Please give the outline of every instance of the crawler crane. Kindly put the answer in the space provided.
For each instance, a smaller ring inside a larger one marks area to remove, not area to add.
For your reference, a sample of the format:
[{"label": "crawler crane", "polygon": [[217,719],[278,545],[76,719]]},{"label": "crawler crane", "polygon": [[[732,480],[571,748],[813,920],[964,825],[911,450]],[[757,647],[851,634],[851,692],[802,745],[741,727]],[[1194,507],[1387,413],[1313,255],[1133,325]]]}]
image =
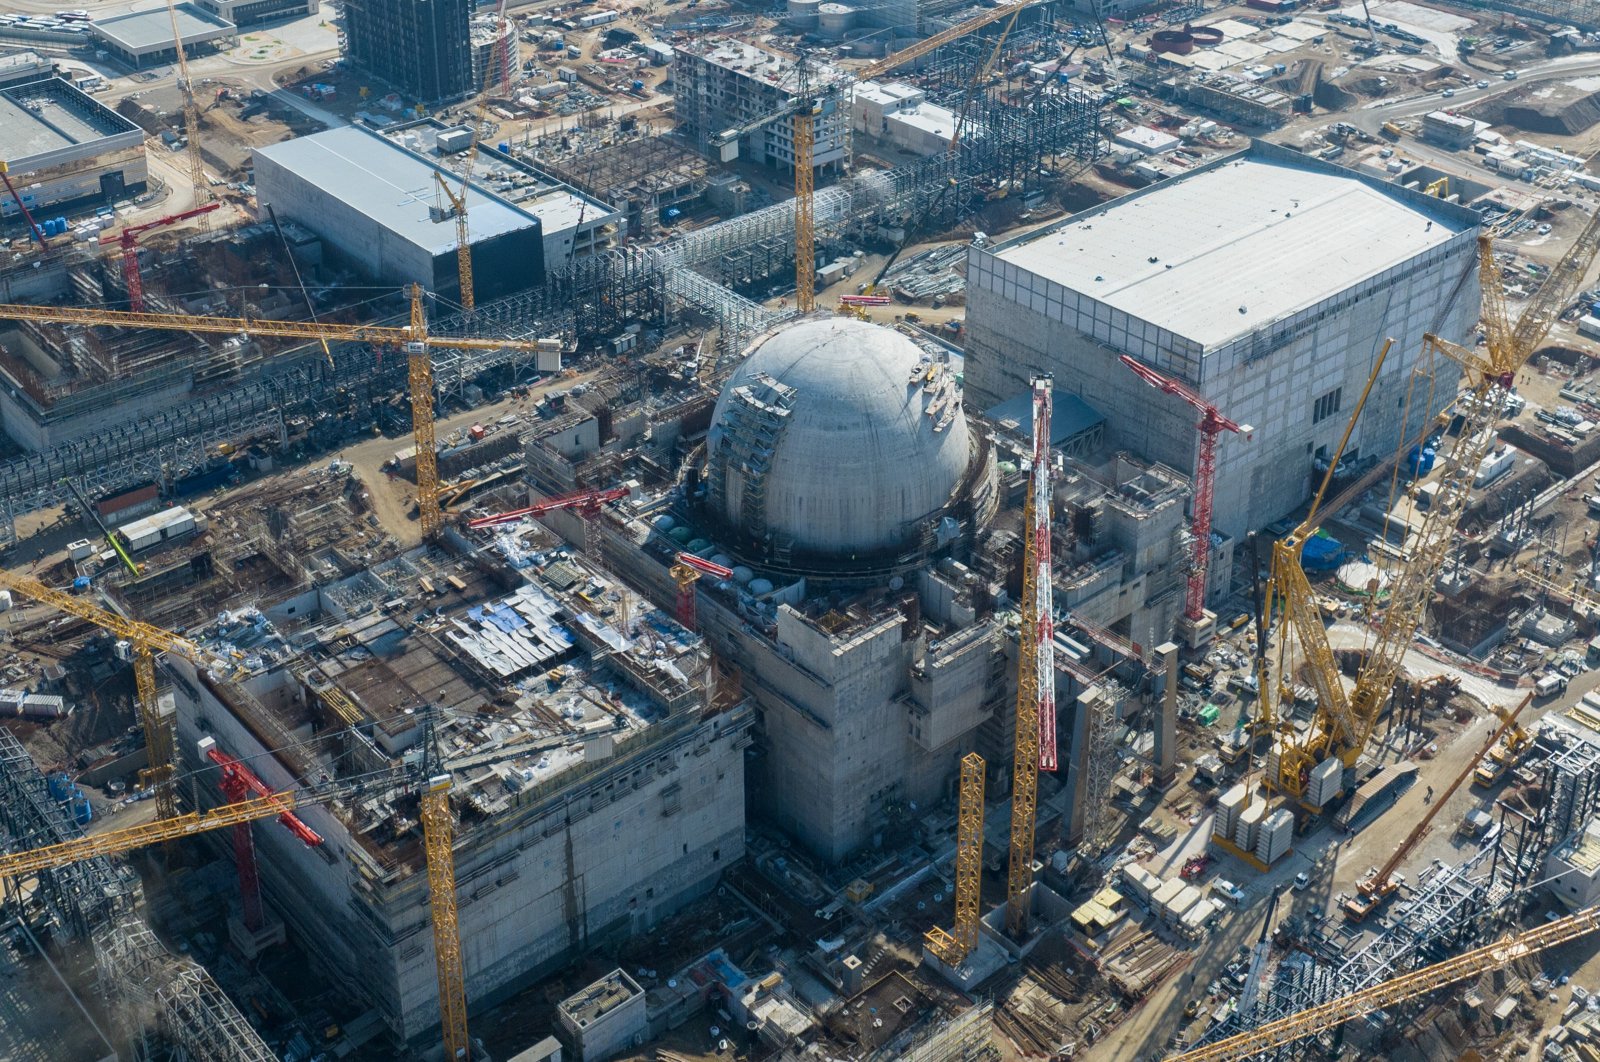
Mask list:
[{"label": "crawler crane", "polygon": [[[1283,669],[1260,683],[1264,720],[1278,729],[1275,746],[1269,756],[1265,780],[1269,786],[1314,811],[1308,791],[1312,771],[1336,758],[1345,769],[1355,766],[1390,695],[1467,506],[1477,469],[1493,442],[1495,426],[1504,413],[1516,375],[1581,288],[1586,272],[1600,250],[1600,213],[1596,211],[1513,324],[1508,316],[1490,239],[1480,237],[1478,248],[1486,342],[1481,354],[1429,333],[1424,342],[1428,351],[1461,364],[1467,384],[1457,405],[1462,421],[1459,434],[1439,462],[1435,500],[1407,523],[1403,560],[1394,572],[1382,621],[1353,687],[1347,694],[1312,590],[1298,561],[1304,541],[1297,533],[1274,545],[1271,566],[1274,601],[1301,647],[1305,666],[1319,701],[1313,721],[1303,732],[1295,729],[1286,712],[1278,711],[1289,677]],[[1278,630],[1279,647],[1287,643],[1289,632]]]}]

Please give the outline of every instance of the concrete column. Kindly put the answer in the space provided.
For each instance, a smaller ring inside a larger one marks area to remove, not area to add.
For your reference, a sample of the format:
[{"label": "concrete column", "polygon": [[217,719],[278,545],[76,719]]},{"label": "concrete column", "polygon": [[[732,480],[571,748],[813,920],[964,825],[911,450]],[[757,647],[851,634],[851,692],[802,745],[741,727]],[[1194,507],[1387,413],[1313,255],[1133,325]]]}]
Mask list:
[{"label": "concrete column", "polygon": [[1178,645],[1170,641],[1157,646],[1155,652],[1162,658],[1165,685],[1154,731],[1155,784],[1160,789],[1172,784],[1176,771],[1177,739],[1176,730],[1178,707]]}]

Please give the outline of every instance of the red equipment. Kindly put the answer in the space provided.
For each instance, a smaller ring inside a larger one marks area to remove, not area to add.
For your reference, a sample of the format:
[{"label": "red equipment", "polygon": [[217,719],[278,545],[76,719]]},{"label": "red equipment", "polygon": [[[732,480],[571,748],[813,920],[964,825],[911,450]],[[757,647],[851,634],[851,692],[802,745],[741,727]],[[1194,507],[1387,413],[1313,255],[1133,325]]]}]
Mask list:
[{"label": "red equipment", "polygon": [[1023,616],[1023,632],[1025,636],[1029,625],[1033,628],[1039,747],[1039,771],[1055,771],[1058,767],[1055,692],[1055,636],[1051,552],[1052,530],[1052,470],[1051,425],[1053,409],[1053,376],[1045,375],[1033,378],[1033,408],[1032,473],[1030,479],[1033,548],[1024,562],[1034,566],[1034,601],[1023,603],[1032,612]]},{"label": "red equipment", "polygon": [[[244,822],[233,825],[233,843],[236,866],[239,874],[244,925],[254,933],[263,925],[263,910],[260,892],[259,874],[254,851],[251,823]],[[221,768],[218,785],[231,804],[247,799],[270,797],[276,792],[262,782],[244,762],[218,749],[214,740],[207,738],[201,744],[206,756]],[[309,847],[321,846],[324,839],[290,811],[286,810],[277,819]]]},{"label": "red equipment", "polygon": [[538,518],[554,510],[575,509],[583,516],[590,518],[597,516],[603,504],[623,498],[629,493],[628,488],[612,488],[603,490],[583,490],[549,499],[524,508],[472,519],[466,525],[472,528],[492,527],[517,522],[527,517]]},{"label": "red equipment", "polygon": [[1180,381],[1164,376],[1127,355],[1119,355],[1119,360],[1143,380],[1167,394],[1178,397],[1203,414],[1199,423],[1200,443],[1196,469],[1192,529],[1191,563],[1185,605],[1185,616],[1191,620],[1200,620],[1204,613],[1207,563],[1209,556],[1217,436],[1224,430],[1249,437],[1253,430],[1247,425],[1240,425],[1222,415],[1217,408]]},{"label": "red equipment", "polygon": [[10,178],[7,167],[4,163],[0,163],[0,177],[30,228],[31,232],[42,249],[48,247],[44,235],[26,206]]},{"label": "red equipment", "polygon": [[704,574],[723,579],[732,578],[733,570],[692,554],[680,552],[675,555],[675,562],[669,571],[678,588],[678,595],[676,612],[679,623],[688,630],[696,630],[695,584]]},{"label": "red equipment", "polygon": [[145,308],[136,237],[148,231],[166,226],[220,209],[221,203],[212,202],[196,208],[141,224],[124,227],[116,237],[107,234],[101,237],[102,246],[113,242],[120,244],[122,251],[122,270],[129,297],[130,307],[134,312],[142,312]]}]

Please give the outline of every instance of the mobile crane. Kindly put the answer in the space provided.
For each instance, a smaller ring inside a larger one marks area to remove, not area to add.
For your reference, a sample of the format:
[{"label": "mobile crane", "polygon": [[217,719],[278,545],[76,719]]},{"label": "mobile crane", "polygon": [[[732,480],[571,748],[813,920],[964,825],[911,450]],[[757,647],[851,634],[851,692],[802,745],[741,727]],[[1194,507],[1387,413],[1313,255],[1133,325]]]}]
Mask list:
[{"label": "mobile crane", "polygon": [[409,284],[410,322],[408,326],[281,321],[252,318],[226,318],[8,304],[0,304],[0,319],[47,323],[137,327],[206,334],[244,334],[276,338],[353,341],[398,346],[406,353],[416,452],[417,501],[423,538],[434,538],[443,526],[435,441],[433,373],[429,350],[433,348],[476,350],[513,349],[531,351],[539,349],[537,340],[487,339],[429,335],[421,286]]},{"label": "mobile crane", "polygon": [[1486,755],[1480,754],[1480,759],[1473,774],[1473,784],[1487,788],[1495,785],[1511,770],[1521,763],[1532,746],[1532,736],[1515,722],[1516,712],[1509,715],[1502,709],[1494,706],[1493,711],[1503,724]]},{"label": "mobile crane", "polygon": [[[1473,756],[1445,790],[1434,799],[1427,812],[1396,848],[1382,866],[1359,880],[1356,885],[1357,895],[1344,902],[1344,913],[1349,922],[1360,923],[1398,889],[1402,879],[1396,875],[1396,869],[1423,837],[1454,794],[1474,771],[1491,746],[1487,744]],[[1491,742],[1508,739],[1511,733],[1522,733],[1515,719],[1533,700],[1530,692],[1511,713],[1497,707],[1494,712],[1501,720],[1501,725],[1491,737]]]},{"label": "mobile crane", "polygon": [[1280,730],[1266,771],[1266,785],[1313,810],[1320,810],[1307,800],[1312,771],[1335,759],[1346,769],[1354,766],[1366,746],[1429,602],[1435,577],[1443,567],[1469,499],[1477,469],[1491,444],[1518,372],[1583,285],[1585,273],[1600,250],[1600,214],[1595,213],[1514,322],[1509,319],[1490,240],[1480,236],[1478,247],[1486,347],[1481,354],[1430,333],[1424,338],[1427,350],[1461,364],[1469,386],[1457,408],[1464,411],[1459,435],[1438,464],[1438,495],[1408,528],[1404,559],[1393,574],[1388,602],[1376,636],[1352,688],[1347,692],[1310,586],[1298,561],[1303,541],[1295,534],[1273,546],[1270,586],[1285,618],[1278,635],[1280,647],[1297,638],[1305,668],[1320,700],[1310,726],[1301,731],[1275,706],[1284,695],[1278,683],[1288,681],[1282,669],[1270,682],[1263,673],[1260,691],[1264,716]]}]

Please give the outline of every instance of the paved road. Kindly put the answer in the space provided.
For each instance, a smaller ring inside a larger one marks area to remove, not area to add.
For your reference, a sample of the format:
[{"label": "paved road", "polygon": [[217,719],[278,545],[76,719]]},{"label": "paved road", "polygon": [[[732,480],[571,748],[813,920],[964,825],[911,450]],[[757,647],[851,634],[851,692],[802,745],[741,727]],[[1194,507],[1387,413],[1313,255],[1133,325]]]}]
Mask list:
[{"label": "paved road", "polygon": [[[1465,107],[1497,94],[1523,86],[1529,82],[1567,79],[1600,73],[1600,56],[1590,53],[1582,53],[1534,63],[1520,69],[1518,79],[1510,83],[1491,73],[1482,73],[1480,78],[1491,81],[1487,89],[1469,88],[1456,90],[1453,97],[1447,98],[1436,92],[1416,95],[1393,101],[1382,101],[1338,114],[1338,118],[1370,133],[1376,133],[1383,123],[1392,119],[1413,117],[1446,107]],[[1317,120],[1316,125],[1328,125],[1328,117]]]}]

